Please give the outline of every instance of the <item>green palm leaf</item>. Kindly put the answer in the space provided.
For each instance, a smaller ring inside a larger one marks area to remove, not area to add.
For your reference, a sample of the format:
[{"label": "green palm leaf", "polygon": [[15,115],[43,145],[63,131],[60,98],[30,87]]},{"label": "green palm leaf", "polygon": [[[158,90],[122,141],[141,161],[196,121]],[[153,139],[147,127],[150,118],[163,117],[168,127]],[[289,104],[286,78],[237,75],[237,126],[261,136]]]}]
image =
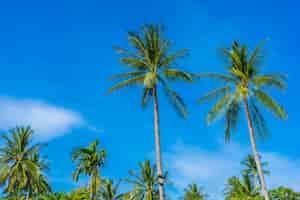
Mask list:
[{"label": "green palm leaf", "polygon": [[145,76],[146,75],[141,75],[143,76],[139,76],[129,79],[117,84],[109,89],[107,93],[111,93],[120,89],[126,87],[138,84],[138,83],[142,84],[144,82]]},{"label": "green palm leaf", "polygon": [[164,75],[168,78],[172,80],[183,80],[188,82],[192,82],[192,75],[186,72],[176,69],[167,69],[165,70],[164,71]]},{"label": "green palm leaf", "polygon": [[230,75],[226,75],[218,73],[200,73],[196,74],[193,74],[193,77],[198,78],[209,78],[218,80],[226,82],[235,83],[237,83],[237,80],[233,77]]},{"label": "green palm leaf", "polygon": [[170,55],[162,58],[160,64],[161,67],[167,67],[174,63],[174,61],[175,61],[179,58],[186,56],[188,54],[188,50],[186,49],[183,49],[179,50],[173,54]]},{"label": "green palm leaf", "polygon": [[283,108],[283,107],[278,104],[278,103],[273,100],[273,98],[268,95],[264,92],[260,90],[256,90],[255,93],[255,95],[259,101],[263,104],[270,110],[278,117],[281,119],[287,119],[287,114]]},{"label": "green palm leaf", "polygon": [[216,89],[212,91],[211,91],[198,99],[197,102],[197,103],[201,103],[211,100],[220,96],[224,96],[229,90],[230,92],[230,87],[228,86],[224,86],[226,87],[223,87]]},{"label": "green palm leaf", "polygon": [[253,78],[253,83],[258,87],[269,86],[273,86],[281,90],[282,90],[286,89],[286,85],[283,79],[278,75],[263,75],[261,76],[257,76]]},{"label": "green palm leaf", "polygon": [[227,94],[223,96],[213,107],[210,111],[207,116],[207,120],[208,124],[211,124],[216,118],[216,117],[220,115],[222,111],[226,108],[226,106],[230,104],[229,102],[231,97],[231,95],[229,94]]}]

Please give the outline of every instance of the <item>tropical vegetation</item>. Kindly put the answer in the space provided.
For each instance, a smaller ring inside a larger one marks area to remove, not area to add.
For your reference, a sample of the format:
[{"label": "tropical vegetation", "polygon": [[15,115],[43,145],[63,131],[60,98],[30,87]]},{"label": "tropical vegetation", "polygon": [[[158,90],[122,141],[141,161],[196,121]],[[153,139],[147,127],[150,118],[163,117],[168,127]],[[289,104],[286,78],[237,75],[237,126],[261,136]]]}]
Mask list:
[{"label": "tropical vegetation", "polygon": [[[223,116],[225,124],[225,141],[229,142],[235,129],[242,123],[240,113],[244,113],[247,124],[252,152],[241,163],[243,169],[240,173],[228,178],[223,194],[225,200],[300,200],[300,193],[286,186],[282,186],[268,190],[265,175],[272,175],[272,171],[268,170],[269,165],[258,152],[257,145],[257,138],[265,138],[269,131],[262,110],[263,106],[280,119],[286,120],[288,115],[284,109],[269,93],[271,89],[278,89],[282,91],[286,88],[286,77],[277,73],[266,73],[262,70],[261,65],[264,58],[262,51],[262,43],[252,50],[246,45],[242,45],[235,40],[230,48],[221,49],[226,61],[224,73],[192,73],[183,68],[184,64],[178,64],[180,58],[184,58],[188,52],[187,48],[173,51],[170,40],[165,37],[164,28],[158,25],[144,25],[139,32],[128,31],[128,48],[113,47],[115,51],[120,54],[120,63],[126,66],[126,71],[112,76],[110,80],[117,81],[107,92],[111,93],[130,86],[141,89],[141,106],[146,107],[151,100],[153,109],[155,164],[148,160],[140,162],[137,170],[130,170],[127,176],[118,180],[103,176],[102,171],[108,160],[106,149],[100,147],[99,140],[92,141],[84,147],[78,147],[71,153],[70,157],[75,165],[73,173],[73,181],[78,182],[84,175],[88,180],[88,184],[75,188],[71,191],[54,191],[48,178],[48,171],[52,169],[42,151],[44,145],[37,142],[34,138],[34,130],[28,126],[18,126],[1,134],[0,143],[0,185],[2,193],[1,200],[155,200],[178,199],[169,185],[172,185],[172,177],[167,176],[167,171],[163,167],[160,122],[160,110],[161,94],[165,94],[165,96],[180,116],[186,119],[188,115],[186,105],[172,83],[176,81],[182,81],[188,83],[195,83],[197,79],[216,80],[222,84],[198,99],[198,103],[217,100],[207,115],[207,122],[210,124]],[[201,187],[194,183],[189,184],[178,193],[179,199],[188,200],[209,200],[213,195],[205,193],[205,181]]]},{"label": "tropical vegetation", "polygon": [[261,67],[263,56],[261,52],[263,47],[260,45],[251,52],[246,45],[241,45],[236,41],[234,41],[231,47],[222,49],[222,53],[224,54],[226,61],[225,73],[212,73],[200,74],[197,76],[201,78],[206,77],[220,81],[222,85],[203,96],[198,101],[200,103],[217,99],[217,101],[207,115],[207,121],[209,124],[216,120],[220,115],[224,115],[225,127],[225,139],[226,141],[230,140],[232,131],[237,127],[240,119],[242,108],[244,111],[249,131],[249,136],[255,163],[257,167],[257,172],[261,186],[262,193],[266,200],[270,200],[259,154],[258,152],[256,142],[256,136],[264,137],[267,133],[266,122],[260,108],[262,106],[266,107],[269,110],[277,117],[284,120],[287,119],[287,114],[281,105],[278,104],[265,90],[272,88],[283,90],[286,88],[285,79],[284,75],[273,73],[262,73]]}]

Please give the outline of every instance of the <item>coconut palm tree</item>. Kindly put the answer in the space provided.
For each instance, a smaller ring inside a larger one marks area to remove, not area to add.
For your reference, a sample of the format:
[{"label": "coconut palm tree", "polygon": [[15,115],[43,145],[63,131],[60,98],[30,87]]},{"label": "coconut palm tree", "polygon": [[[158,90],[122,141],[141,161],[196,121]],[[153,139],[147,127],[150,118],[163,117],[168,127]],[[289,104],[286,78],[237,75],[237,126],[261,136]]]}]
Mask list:
[{"label": "coconut palm tree", "polygon": [[191,186],[190,184],[186,190],[185,188],[185,194],[183,199],[186,200],[204,200],[206,197],[206,195],[202,193],[201,189],[196,185],[198,184],[191,184]]},{"label": "coconut palm tree", "polygon": [[130,32],[128,34],[128,42],[134,50],[130,51],[120,48],[115,48],[117,52],[121,53],[122,55],[120,62],[128,67],[130,71],[116,75],[111,78],[114,80],[120,80],[121,82],[110,88],[107,93],[110,93],[126,87],[136,85],[142,87],[142,107],[146,106],[151,97],[153,102],[154,118],[155,146],[157,170],[159,181],[159,188],[160,200],[164,200],[164,181],[162,164],[160,138],[159,114],[158,93],[158,89],[162,88],[164,92],[181,116],[186,117],[187,113],[185,105],[181,97],[170,87],[168,82],[171,80],[182,80],[187,82],[191,82],[192,78],[190,74],[177,68],[175,61],[179,58],[184,56],[188,53],[186,49],[179,50],[174,53],[170,53],[170,41],[164,38],[162,27],[155,25],[147,25],[143,27],[141,34]]},{"label": "coconut palm tree", "polygon": [[[260,180],[258,176],[257,166],[254,157],[251,155],[247,155],[246,157],[241,163],[244,167],[244,168],[243,172],[252,176],[254,180],[260,184]],[[270,173],[271,172],[266,169],[265,169],[268,165],[268,163],[267,162],[263,162],[261,163],[263,172],[265,175],[269,175]]]},{"label": "coconut palm tree", "polygon": [[158,195],[158,178],[155,171],[155,167],[151,165],[149,160],[147,160],[143,163],[139,163],[140,170],[139,174],[133,171],[129,171],[130,177],[125,179],[126,183],[133,184],[134,187],[133,190],[129,192],[124,195],[125,199],[130,200],[158,200],[159,196]]},{"label": "coconut palm tree", "polygon": [[[40,164],[36,157],[39,153],[41,146],[40,144],[32,144],[32,140],[33,130],[28,127],[16,127],[15,129],[11,130],[9,134],[2,135],[2,139],[4,143],[0,150],[0,185],[4,187],[4,192],[8,193],[15,196],[19,199],[19,195],[24,192],[26,193],[27,199],[33,195],[33,191],[31,190],[33,186],[37,190],[42,190],[41,184],[49,186],[46,179],[42,174],[43,168]],[[29,187],[30,184],[32,187]]]},{"label": "coconut palm tree", "polygon": [[101,200],[119,200],[123,199],[123,194],[119,194],[118,191],[119,187],[119,183],[115,184],[114,184],[112,180],[103,180],[99,191],[99,195]]},{"label": "coconut palm tree", "polygon": [[254,182],[252,178],[249,174],[244,173],[243,175],[243,179],[241,180],[237,177],[233,177],[229,178],[229,179],[224,192],[225,196],[225,200],[262,200],[263,196],[262,198],[259,193],[259,189]]},{"label": "coconut palm tree", "polygon": [[210,100],[217,98],[220,98],[208,114],[207,119],[208,123],[211,123],[222,114],[224,114],[225,122],[225,138],[227,142],[230,138],[232,130],[237,125],[241,109],[241,104],[243,105],[248,125],[251,145],[260,181],[263,194],[266,200],[269,200],[269,197],[261,164],[259,155],[257,151],[255,136],[255,133],[260,136],[264,136],[266,132],[265,120],[259,108],[258,103],[270,110],[274,114],[281,119],[287,119],[287,115],[282,106],[281,106],[270,96],[265,91],[266,88],[273,87],[281,90],[285,89],[285,84],[284,77],[279,74],[262,74],[260,66],[262,58],[261,49],[261,45],[255,48],[253,52],[249,54],[247,46],[241,46],[235,41],[230,49],[223,49],[223,53],[228,61],[227,74],[212,73],[200,74],[199,77],[208,77],[222,81],[223,85],[200,98],[199,102]]},{"label": "coconut palm tree", "polygon": [[86,175],[90,177],[89,185],[90,197],[91,200],[95,200],[98,189],[100,185],[100,169],[104,164],[106,156],[106,151],[102,149],[98,149],[99,141],[97,140],[93,142],[88,146],[88,147],[75,149],[72,154],[72,160],[76,162],[77,162],[77,166],[73,174],[73,180],[77,182],[79,178],[80,175],[82,174]]}]

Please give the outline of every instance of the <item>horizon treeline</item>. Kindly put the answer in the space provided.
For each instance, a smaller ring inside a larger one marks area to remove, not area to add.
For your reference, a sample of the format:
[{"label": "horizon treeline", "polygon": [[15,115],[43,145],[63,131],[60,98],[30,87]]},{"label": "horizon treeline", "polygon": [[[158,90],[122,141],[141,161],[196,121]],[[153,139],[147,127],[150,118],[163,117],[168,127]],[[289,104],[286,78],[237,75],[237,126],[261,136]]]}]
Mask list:
[{"label": "horizon treeline", "polygon": [[[242,162],[244,170],[233,177],[229,178],[224,188],[224,200],[300,200],[300,194],[285,186],[270,190],[267,186],[265,176],[273,173],[267,170],[267,163],[263,162],[258,150],[256,141],[259,136],[265,138],[269,131],[264,116],[264,109],[268,110],[278,119],[287,120],[288,116],[282,105],[269,94],[271,90],[285,91],[286,87],[286,76],[282,73],[268,73],[260,69],[265,58],[262,52],[264,41],[251,51],[248,46],[237,41],[233,41],[230,47],[221,49],[224,60],[224,72],[193,73],[183,70],[177,61],[183,58],[190,52],[186,49],[181,49],[173,51],[171,42],[165,37],[163,28],[159,25],[148,24],[143,26],[138,32],[130,31],[127,36],[129,47],[125,48],[114,46],[114,50],[120,55],[120,63],[126,67],[127,71],[110,76],[110,80],[115,84],[107,90],[108,94],[133,86],[140,89],[141,101],[140,106],[145,107],[152,103],[153,109],[153,122],[148,122],[154,124],[155,164],[151,164],[149,160],[139,162],[139,171],[129,171],[129,176],[119,181],[101,178],[101,169],[107,158],[106,150],[99,148],[99,140],[93,141],[85,147],[80,147],[72,152],[71,158],[76,164],[73,174],[73,179],[76,183],[82,175],[89,177],[89,182],[86,187],[78,188],[68,193],[52,191],[46,175],[49,166],[46,159],[40,154],[41,144],[32,143],[33,130],[29,127],[17,127],[1,136],[3,144],[0,149],[0,184],[3,190],[4,199],[49,200],[88,200],[165,200],[177,198],[187,200],[198,200],[211,199],[210,194],[206,194],[202,187],[206,188],[205,183],[201,183],[201,187],[193,182],[185,188],[182,198],[171,196],[165,186],[172,180],[163,166],[163,159],[161,155],[160,100],[159,96],[163,95],[180,117],[184,119],[188,118],[188,110],[183,98],[172,86],[172,82],[182,82],[188,84],[196,84],[198,79],[210,81],[215,88],[205,94],[200,94],[197,102],[201,111],[201,104],[213,104],[206,118],[208,126],[219,119],[223,120],[225,129],[224,134],[225,142],[230,142],[232,134],[245,119],[252,151]],[[124,192],[118,188],[123,184],[131,185],[131,190]]]}]

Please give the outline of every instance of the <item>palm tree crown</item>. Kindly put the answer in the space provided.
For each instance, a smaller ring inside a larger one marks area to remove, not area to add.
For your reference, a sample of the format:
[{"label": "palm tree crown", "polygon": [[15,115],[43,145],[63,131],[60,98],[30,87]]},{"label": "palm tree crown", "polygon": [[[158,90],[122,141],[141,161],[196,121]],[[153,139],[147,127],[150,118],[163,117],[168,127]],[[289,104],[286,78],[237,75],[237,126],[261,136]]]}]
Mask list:
[{"label": "palm tree crown", "polygon": [[[256,180],[259,181],[258,176],[258,171],[256,163],[254,157],[251,155],[247,155],[246,157],[241,163],[244,167],[243,173],[249,174],[252,177]],[[265,175],[269,175],[270,173],[270,171],[265,168],[269,165],[268,164],[267,162],[263,162],[261,163],[263,171],[263,172]]]},{"label": "palm tree crown", "polygon": [[206,197],[206,195],[202,193],[201,189],[196,185],[198,184],[191,184],[191,186],[190,184],[186,190],[185,188],[185,194],[183,199],[186,200],[204,200]]},{"label": "palm tree crown", "polygon": [[72,159],[77,162],[77,166],[73,174],[73,180],[78,181],[80,175],[82,174],[86,175],[90,177],[90,183],[89,187],[92,200],[96,197],[96,194],[100,184],[100,169],[104,164],[106,156],[106,151],[102,149],[98,149],[99,141],[97,140],[93,142],[88,146],[89,147],[76,149],[72,154]]},{"label": "palm tree crown", "polygon": [[208,123],[213,122],[220,114],[224,113],[226,127],[225,132],[226,140],[230,139],[231,130],[236,127],[241,107],[240,103],[247,99],[249,103],[250,110],[256,133],[263,137],[266,133],[265,120],[259,109],[257,102],[260,103],[281,119],[287,119],[287,115],[283,108],[271,97],[264,90],[270,87],[273,87],[282,90],[286,88],[284,75],[278,74],[260,74],[261,70],[260,66],[262,57],[261,52],[261,46],[259,46],[250,54],[248,54],[248,50],[246,46],[241,46],[235,41],[230,49],[223,49],[223,52],[229,62],[229,65],[226,69],[228,74],[209,73],[198,75],[201,77],[208,77],[220,80],[225,84],[221,87],[210,92],[199,99],[199,102],[210,100],[216,98],[220,98],[208,114],[207,119]]},{"label": "palm tree crown", "polygon": [[157,200],[158,198],[158,182],[157,180],[158,178],[155,172],[155,167],[151,165],[149,160],[147,160],[143,163],[140,163],[139,166],[140,166],[140,170],[139,174],[133,171],[129,171],[131,177],[125,180],[127,182],[134,185],[133,191],[130,192],[125,195],[126,199],[133,200]]},{"label": "palm tree crown", "polygon": [[241,180],[237,177],[232,177],[229,179],[224,192],[225,194],[225,200],[263,200],[262,196],[260,196],[259,189],[252,178],[249,174],[244,173],[243,175],[243,179]]},{"label": "palm tree crown", "polygon": [[183,100],[169,85],[168,80],[180,80],[192,82],[192,75],[175,67],[176,66],[175,61],[179,58],[184,57],[189,52],[185,49],[178,50],[174,53],[170,53],[171,46],[170,41],[164,38],[162,27],[157,25],[147,25],[143,27],[143,33],[139,34],[132,32],[128,32],[128,42],[133,47],[133,51],[131,51],[116,47],[115,50],[124,56],[119,61],[130,69],[129,72],[118,74],[111,77],[112,80],[121,80],[121,82],[110,88],[108,92],[112,92],[128,86],[139,85],[143,87],[142,98],[142,106],[146,106],[149,98],[152,94],[152,89],[160,83],[172,103],[182,116],[187,117],[187,112]]},{"label": "palm tree crown", "polygon": [[0,184],[5,186],[4,191],[10,194],[17,195],[21,192],[26,192],[28,197],[31,197],[34,193],[41,192],[46,192],[50,191],[50,187],[45,176],[41,172],[47,168],[46,164],[42,160],[39,155],[39,153],[41,146],[40,144],[32,144],[33,129],[26,127],[17,127],[10,132],[10,134],[5,134],[1,136],[5,144],[0,149],[0,162],[1,166],[0,177]]},{"label": "palm tree crown", "polygon": [[115,184],[114,183],[112,180],[103,180],[101,185],[99,193],[100,199],[105,200],[119,200],[123,199],[123,194],[119,194],[118,192],[119,188],[119,183]]}]

